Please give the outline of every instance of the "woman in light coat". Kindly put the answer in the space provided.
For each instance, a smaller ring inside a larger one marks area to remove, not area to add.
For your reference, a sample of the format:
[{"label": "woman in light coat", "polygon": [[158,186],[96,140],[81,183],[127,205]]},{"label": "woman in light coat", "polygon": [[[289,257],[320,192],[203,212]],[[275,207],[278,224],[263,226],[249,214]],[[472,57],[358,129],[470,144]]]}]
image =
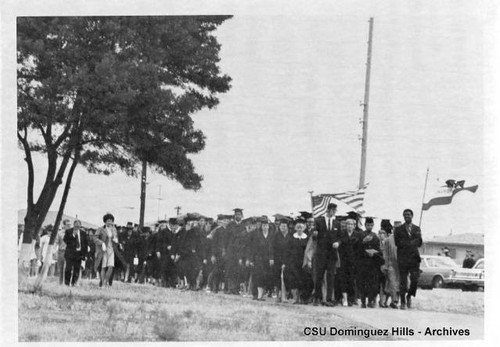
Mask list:
[{"label": "woman in light coat", "polygon": [[[97,229],[97,230],[93,237],[94,242],[96,246],[95,257],[95,271],[100,274],[100,281],[99,286],[103,285],[107,286],[112,275],[114,266],[115,266],[114,261],[115,256],[113,248],[113,239],[117,244],[118,240],[117,236],[118,234],[114,224],[114,216],[108,212],[103,218],[104,226]],[[98,271],[100,266],[100,272]]]}]

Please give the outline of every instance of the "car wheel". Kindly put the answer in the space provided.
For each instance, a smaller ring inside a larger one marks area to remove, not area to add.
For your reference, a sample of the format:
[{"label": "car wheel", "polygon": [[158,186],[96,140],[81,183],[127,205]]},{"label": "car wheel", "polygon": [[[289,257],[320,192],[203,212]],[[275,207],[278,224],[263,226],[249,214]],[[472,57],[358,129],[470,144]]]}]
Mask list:
[{"label": "car wheel", "polygon": [[443,278],[440,276],[435,276],[433,279],[432,284],[432,288],[442,288],[444,283]]}]

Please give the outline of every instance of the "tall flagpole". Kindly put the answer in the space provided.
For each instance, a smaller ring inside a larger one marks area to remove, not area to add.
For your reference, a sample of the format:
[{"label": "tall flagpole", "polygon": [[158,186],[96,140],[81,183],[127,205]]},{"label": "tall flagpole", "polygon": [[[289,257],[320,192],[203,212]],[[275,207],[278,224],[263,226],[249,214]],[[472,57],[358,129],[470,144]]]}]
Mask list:
[{"label": "tall flagpole", "polygon": [[368,116],[369,102],[370,80],[371,64],[372,46],[373,28],[374,20],[372,16],[369,21],[369,35],[367,57],[366,69],[365,84],[365,90],[363,106],[363,134],[361,140],[362,149],[361,154],[360,179],[359,177],[359,189],[361,189],[365,184],[366,163],[367,157],[367,148],[368,126]]},{"label": "tall flagpole", "polygon": [[425,178],[424,191],[422,201],[421,213],[420,215],[419,226],[421,227],[422,220],[423,214],[423,207],[425,199],[426,190],[428,178],[429,172],[429,168],[427,168],[426,179]]}]

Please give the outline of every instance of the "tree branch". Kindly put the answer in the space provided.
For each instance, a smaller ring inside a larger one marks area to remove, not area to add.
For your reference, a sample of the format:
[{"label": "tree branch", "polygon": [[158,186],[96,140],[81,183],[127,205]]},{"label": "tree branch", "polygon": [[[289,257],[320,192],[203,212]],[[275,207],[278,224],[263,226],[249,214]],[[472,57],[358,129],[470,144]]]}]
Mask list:
[{"label": "tree branch", "polygon": [[25,158],[28,168],[28,179],[27,196],[27,200],[28,208],[31,208],[33,205],[33,197],[34,175],[34,171],[33,164],[30,147],[27,138],[27,130],[24,126],[25,135],[24,139],[18,132],[18,138],[23,146],[26,157]]}]

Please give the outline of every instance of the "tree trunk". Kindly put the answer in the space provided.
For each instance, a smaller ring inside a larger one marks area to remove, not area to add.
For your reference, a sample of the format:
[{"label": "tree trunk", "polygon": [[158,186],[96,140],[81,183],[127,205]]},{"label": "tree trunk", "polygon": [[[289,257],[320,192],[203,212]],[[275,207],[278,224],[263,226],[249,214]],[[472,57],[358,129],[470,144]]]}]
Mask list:
[{"label": "tree trunk", "polygon": [[[60,222],[61,222],[70,188],[73,175],[77,165],[80,156],[80,152],[81,151],[77,150],[68,174],[66,181],[65,186],[59,208],[54,225],[53,231],[49,240],[49,245],[47,251],[46,259],[52,259],[52,256],[54,248],[54,243],[56,239],[58,233]],[[43,265],[42,270],[38,275],[34,287],[34,291],[38,291],[42,289],[42,285],[47,276],[50,265],[50,261],[45,261]]]}]

